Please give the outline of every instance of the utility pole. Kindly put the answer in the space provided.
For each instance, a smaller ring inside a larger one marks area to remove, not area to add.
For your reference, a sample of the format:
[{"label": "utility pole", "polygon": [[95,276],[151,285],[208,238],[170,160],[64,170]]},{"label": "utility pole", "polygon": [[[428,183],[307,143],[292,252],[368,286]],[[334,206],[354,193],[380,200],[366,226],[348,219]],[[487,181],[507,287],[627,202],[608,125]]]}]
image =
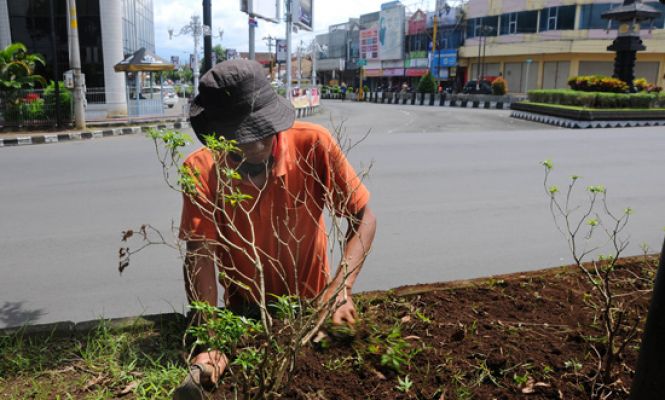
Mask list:
[{"label": "utility pole", "polygon": [[291,99],[291,76],[292,62],[291,58],[292,42],[292,31],[293,27],[292,18],[292,0],[286,0],[286,36],[287,46],[286,79],[287,99]]},{"label": "utility pole", "polygon": [[480,78],[481,80],[480,74],[481,74],[480,70],[480,66],[482,37],[483,27],[482,22],[482,18],[481,21],[481,25],[479,31],[478,53],[477,65],[477,69],[476,90],[479,90],[480,86]]},{"label": "utility pole", "polygon": [[[432,50],[432,62],[434,63],[436,59],[438,62],[438,58],[436,56],[437,45],[438,23],[438,10],[435,10],[435,12],[433,18],[433,27]],[[436,72],[436,76],[438,79],[439,73],[439,67],[437,62]]]},{"label": "utility pole", "polygon": [[255,16],[253,12],[253,0],[247,0],[248,7],[249,21],[249,60],[255,60],[255,33],[256,21]]},{"label": "utility pole", "polygon": [[[212,35],[210,34],[206,34],[203,39],[204,43],[204,55],[203,72],[206,72],[212,68]],[[209,33],[211,32],[212,25],[211,10],[211,0],[203,0],[203,25],[210,27]]]},{"label": "utility pole", "polygon": [[50,27],[50,31],[52,49],[54,56],[54,60],[53,65],[55,86],[56,124],[56,128],[61,128],[62,124],[60,92],[60,87],[59,83],[60,79],[60,74],[58,66],[58,58],[56,38],[55,27],[55,12],[54,7],[53,0],[49,0]]},{"label": "utility pole", "polygon": [[302,86],[302,53],[303,41],[301,40],[297,50],[298,68],[298,75],[297,73],[298,79],[298,87],[301,88]]},{"label": "utility pole", "polygon": [[317,69],[316,63],[319,47],[318,42],[317,44],[316,38],[314,38],[311,44],[312,54],[311,52],[312,62],[312,84],[317,87],[317,80],[316,67]]},{"label": "utility pole", "polygon": [[69,22],[70,66],[74,72],[74,79],[75,125],[77,129],[86,129],[84,102],[84,97],[81,72],[80,50],[79,46],[78,27],[76,5],[75,0],[67,0],[68,8]]},{"label": "utility pole", "polygon": [[270,66],[269,68],[271,80],[272,82],[274,79],[274,59],[272,50],[273,42],[276,41],[276,38],[270,35],[268,36],[263,38],[263,40],[266,40],[269,49],[270,59]]}]

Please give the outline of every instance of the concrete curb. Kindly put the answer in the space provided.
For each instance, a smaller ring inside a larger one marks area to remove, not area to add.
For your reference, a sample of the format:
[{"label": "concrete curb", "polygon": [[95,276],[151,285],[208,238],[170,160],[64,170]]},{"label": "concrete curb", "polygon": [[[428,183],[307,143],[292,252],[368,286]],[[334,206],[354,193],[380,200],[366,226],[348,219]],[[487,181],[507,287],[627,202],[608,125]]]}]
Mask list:
[{"label": "concrete curb", "polygon": [[177,122],[161,123],[150,124],[139,126],[109,128],[82,132],[78,132],[63,134],[54,134],[32,135],[21,136],[14,138],[4,139],[0,139],[0,147],[20,146],[24,145],[45,144],[70,141],[94,139],[103,138],[111,136],[118,136],[134,134],[144,132],[151,128],[162,129],[176,129],[187,128],[190,126],[188,122],[182,121]]},{"label": "concrete curb", "polygon": [[[185,120],[172,122],[160,122],[146,123],[135,126],[105,127],[102,124],[98,129],[82,132],[78,132],[63,134],[51,133],[53,134],[43,134],[20,136],[13,138],[0,139],[0,147],[10,147],[27,145],[44,144],[103,138],[111,136],[118,136],[134,134],[145,132],[150,128],[163,129],[181,129],[190,127],[189,122]],[[296,118],[302,118],[312,116],[320,111],[320,106],[314,107],[296,108]]]},{"label": "concrete curb", "polygon": [[110,319],[99,319],[75,323],[71,321],[66,321],[46,324],[30,325],[25,326],[0,329],[0,337],[5,336],[40,337],[48,336],[52,337],[63,338],[71,337],[77,335],[84,335],[99,329],[103,324],[112,330],[121,331],[132,329],[145,329],[158,327],[161,325],[174,323],[185,324],[186,317],[182,314],[178,313],[166,313],[160,314]]},{"label": "concrete curb", "polygon": [[[168,313],[110,319],[99,319],[75,323],[71,321],[66,321],[46,324],[30,325],[0,329],[0,337],[15,335],[25,337],[42,337],[47,336],[63,338],[86,334],[97,329],[104,323],[111,330],[145,329],[158,327],[162,325],[175,323],[184,325],[187,317],[179,312]],[[361,292],[355,294],[369,299],[390,294],[399,297],[416,295],[435,291],[459,289],[486,284],[489,279],[501,279],[506,280],[521,279],[527,276],[547,276],[551,274],[557,274],[576,270],[572,265],[552,267],[536,270],[496,275],[428,284],[420,284],[403,286],[387,290],[380,290]]]},{"label": "concrete curb", "polygon": [[[510,109],[511,103],[510,98],[506,97],[505,101],[499,100],[474,99],[470,97],[463,97],[455,95],[448,95],[442,96],[439,94],[432,95],[419,93],[410,93],[406,96],[403,96],[399,93],[387,93],[380,95],[378,93],[372,92],[367,94],[364,101],[367,103],[401,105],[412,105],[430,107],[451,107],[466,108],[489,109],[495,109],[499,110]],[[325,97],[326,100],[338,100],[338,97]]]},{"label": "concrete curb", "polygon": [[613,121],[607,120],[585,121],[580,121],[571,119],[521,111],[512,111],[510,116],[513,118],[542,123],[565,128],[576,129],[611,128],[640,127],[665,126],[665,120],[623,120]]},{"label": "concrete curb", "polygon": [[315,106],[313,107],[308,107],[296,108],[296,118],[302,118],[307,117],[319,112],[320,107],[319,106]]}]

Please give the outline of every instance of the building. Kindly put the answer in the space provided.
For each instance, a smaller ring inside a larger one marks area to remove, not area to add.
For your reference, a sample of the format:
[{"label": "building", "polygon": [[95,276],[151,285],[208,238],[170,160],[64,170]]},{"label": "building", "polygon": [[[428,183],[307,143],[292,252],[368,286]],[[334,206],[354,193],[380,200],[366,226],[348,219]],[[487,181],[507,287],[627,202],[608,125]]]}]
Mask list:
[{"label": "building", "polygon": [[[114,72],[113,66],[138,49],[144,47],[151,52],[155,52],[153,13],[153,0],[76,0],[78,21],[81,63],[88,95],[88,105],[87,112],[105,112],[107,117],[127,115],[125,74]],[[69,64],[68,30],[66,0],[54,1],[56,47],[58,63],[59,76],[54,76],[55,56],[51,39],[49,2],[37,0],[0,0],[0,46],[4,47],[13,42],[20,42],[26,45],[30,52],[42,54],[46,60],[46,67],[36,71],[50,80],[63,80],[63,72],[70,69]]]},{"label": "building", "polygon": [[319,47],[316,52],[317,80],[327,83],[332,81],[341,83],[343,81],[352,86],[358,85],[359,77],[359,65],[357,64],[359,57],[359,38],[360,26],[358,18],[351,18],[346,22],[329,26],[328,33],[317,35],[315,40]]},{"label": "building", "polygon": [[448,7],[443,1],[439,0],[436,12],[426,12],[418,9],[410,13],[400,1],[393,1],[382,4],[380,11],[361,15],[358,19],[351,19],[345,23],[330,26],[328,33],[317,36],[316,40],[321,45],[325,45],[326,51],[317,53],[317,74],[322,77],[322,82],[337,84],[344,80],[349,86],[358,87],[362,75],[364,85],[373,90],[380,88],[397,90],[405,83],[411,87],[415,86],[424,74],[430,71],[435,78],[447,85],[456,78],[457,49],[464,41],[464,26],[461,9]]},{"label": "building", "polygon": [[[608,51],[607,47],[617,35],[617,26],[608,26],[608,21],[601,18],[602,13],[623,2],[619,0],[574,0],[563,2],[555,0],[469,0],[466,11],[467,15],[466,41],[459,51],[460,63],[465,80],[503,75],[511,92],[523,92],[538,88],[566,88],[569,76],[598,74],[612,76],[614,53]],[[638,53],[635,74],[661,86],[664,82],[665,68],[665,16],[661,15],[651,26],[642,26],[641,34],[647,50]],[[665,13],[665,5],[652,1],[646,1],[647,4]]]}]

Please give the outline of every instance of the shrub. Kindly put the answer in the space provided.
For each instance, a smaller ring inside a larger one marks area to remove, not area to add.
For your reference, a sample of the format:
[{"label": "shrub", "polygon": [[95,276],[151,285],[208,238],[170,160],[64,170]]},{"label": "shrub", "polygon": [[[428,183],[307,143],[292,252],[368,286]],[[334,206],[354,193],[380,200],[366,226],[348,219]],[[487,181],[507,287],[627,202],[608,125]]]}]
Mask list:
[{"label": "shrub", "polygon": [[623,93],[627,92],[629,88],[627,84],[619,79],[600,75],[593,75],[591,76],[581,76],[573,77],[568,80],[568,83],[571,89],[579,91],[598,92],[606,92]]},{"label": "shrub", "polygon": [[638,78],[633,81],[633,84],[635,88],[639,91],[646,91],[647,89],[650,85],[647,80],[646,78]]},{"label": "shrub", "polygon": [[[71,92],[65,87],[63,81],[58,82],[60,93],[60,114],[63,119],[67,120],[71,120],[73,98]],[[56,118],[56,107],[55,86],[55,82],[51,81],[44,91],[45,112],[47,117],[51,119]]]},{"label": "shrub", "polygon": [[491,85],[492,89],[492,94],[497,95],[505,95],[508,91],[508,86],[506,80],[501,77],[499,77],[493,80]]},{"label": "shrub", "polygon": [[370,90],[369,86],[365,85],[364,87],[363,85],[363,89],[365,93],[369,93],[370,91]]},{"label": "shrub", "polygon": [[429,71],[424,75],[422,76],[418,84],[417,89],[418,92],[429,93],[435,93],[437,88],[436,83],[434,79],[431,75]]},{"label": "shrub", "polygon": [[642,109],[665,106],[665,96],[654,93],[641,92],[639,93],[616,93],[594,92],[586,92],[564,89],[549,89],[545,90],[533,90],[528,92],[528,101],[539,103],[555,104],[594,108],[638,108]]}]

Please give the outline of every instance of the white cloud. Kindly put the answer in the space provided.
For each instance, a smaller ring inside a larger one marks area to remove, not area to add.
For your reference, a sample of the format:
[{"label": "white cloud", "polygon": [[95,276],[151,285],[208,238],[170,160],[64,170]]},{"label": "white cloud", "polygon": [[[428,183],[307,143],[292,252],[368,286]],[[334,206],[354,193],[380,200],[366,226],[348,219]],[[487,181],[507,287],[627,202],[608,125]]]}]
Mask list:
[{"label": "white cloud", "polygon": [[[178,55],[182,60],[186,60],[188,56],[193,50],[194,41],[191,35],[179,36],[169,40],[168,29],[173,28],[177,32],[190,21],[192,15],[202,16],[202,0],[154,0],[155,36],[157,52],[160,56],[167,58],[173,55]],[[224,47],[244,51],[248,51],[248,16],[240,11],[240,0],[212,0],[212,18],[213,32],[216,36],[220,28],[224,30],[223,38],[221,43]],[[329,25],[345,22],[350,18],[356,18],[363,14],[380,10],[380,5],[389,0],[313,0],[314,18],[314,34],[327,32]],[[260,19],[255,35],[256,39],[255,45],[256,51],[268,51],[267,45],[262,38],[269,35],[281,38],[285,37],[285,23],[274,24]],[[434,0],[408,0],[403,2],[408,9],[427,8],[434,3]],[[312,33],[301,31],[293,36],[294,47],[303,39],[307,44],[313,37]],[[220,39],[214,37],[213,45],[220,43]]]}]

